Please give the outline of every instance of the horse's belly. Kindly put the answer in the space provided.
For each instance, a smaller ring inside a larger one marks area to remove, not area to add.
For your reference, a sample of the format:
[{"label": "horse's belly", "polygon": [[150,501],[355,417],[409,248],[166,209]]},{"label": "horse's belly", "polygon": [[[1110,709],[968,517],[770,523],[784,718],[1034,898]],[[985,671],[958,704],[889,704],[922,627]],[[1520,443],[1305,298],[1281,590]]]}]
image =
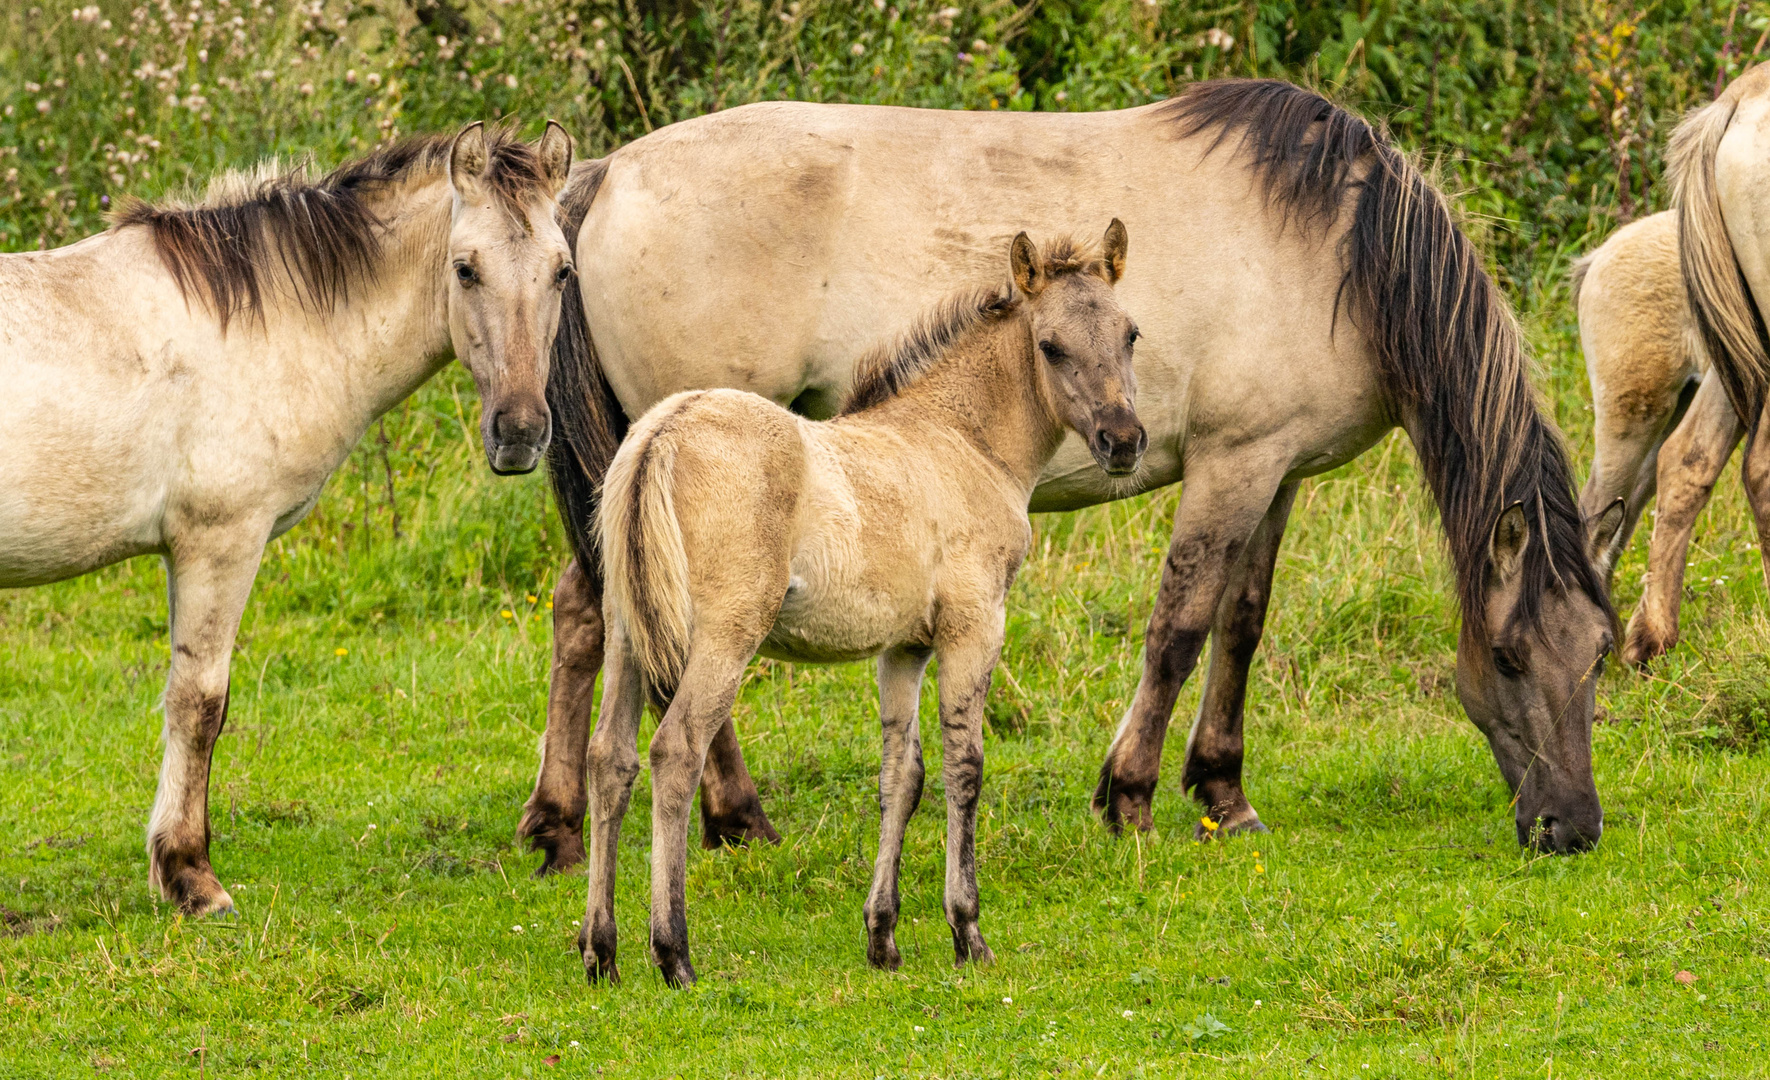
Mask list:
[{"label": "horse's belly", "polygon": [[869,588],[863,583],[834,581],[795,573],[774,625],[759,651],[772,658],[803,663],[837,663],[867,659],[897,645],[921,641],[928,636],[921,613],[912,610],[901,595]]}]

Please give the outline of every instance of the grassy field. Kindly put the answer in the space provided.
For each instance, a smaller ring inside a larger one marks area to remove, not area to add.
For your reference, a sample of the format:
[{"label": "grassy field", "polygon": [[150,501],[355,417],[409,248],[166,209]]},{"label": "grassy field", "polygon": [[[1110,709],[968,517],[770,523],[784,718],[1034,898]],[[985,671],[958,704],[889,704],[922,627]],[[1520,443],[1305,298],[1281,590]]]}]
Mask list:
[{"label": "grassy field", "polygon": [[[216,866],[241,907],[237,919],[188,922],[146,888],[142,832],[157,772],[166,618],[161,567],[141,559],[71,583],[0,597],[0,1076],[296,1075],[955,1076],[1725,1076],[1770,1076],[1770,842],[1766,604],[1748,519],[1730,472],[1693,548],[1685,642],[1649,679],[1613,670],[1602,684],[1595,759],[1610,828],[1592,854],[1536,859],[1518,851],[1500,775],[1450,689],[1455,626],[1435,517],[1398,435],[1352,466],[1304,486],[1250,703],[1248,789],[1272,834],[1204,846],[1189,839],[1197,811],[1170,786],[1159,795],[1158,833],[1115,841],[1086,812],[1096,767],[1129,694],[1177,490],[1037,523],[1038,549],[1015,588],[1006,658],[992,699],[979,853],[984,931],[999,959],[991,969],[954,971],[942,912],[937,730],[926,732],[932,790],[906,845],[902,972],[868,970],[860,915],[876,833],[877,722],[870,669],[756,665],[740,702],[738,723],[783,845],[691,855],[689,893],[698,987],[671,993],[644,963],[648,779],[638,781],[620,891],[626,986],[586,988],[574,945],[584,879],[531,880],[534,861],[511,842],[544,714],[550,630],[546,600],[564,548],[540,478],[494,479],[478,460],[470,383],[453,369],[370,434],[310,520],[270,548],[234,661],[232,718],[216,754],[212,796]],[[1581,457],[1590,455],[1582,376],[1563,297],[1532,322],[1548,392]],[[1638,596],[1644,538],[1618,574],[1622,609]],[[1197,682],[1169,747],[1172,776]]]}]

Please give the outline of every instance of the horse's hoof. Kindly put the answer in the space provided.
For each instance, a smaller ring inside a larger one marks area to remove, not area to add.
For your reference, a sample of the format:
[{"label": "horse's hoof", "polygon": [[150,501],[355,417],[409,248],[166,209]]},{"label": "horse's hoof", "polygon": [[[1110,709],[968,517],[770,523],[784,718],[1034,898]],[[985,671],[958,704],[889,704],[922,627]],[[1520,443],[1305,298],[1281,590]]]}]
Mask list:
[{"label": "horse's hoof", "polygon": [[781,843],[781,836],[772,825],[758,802],[737,812],[712,816],[703,813],[703,833],[701,843],[704,849],[713,850],[723,847],[739,846],[761,841],[777,845]]},{"label": "horse's hoof", "polygon": [[696,976],[691,963],[686,955],[678,956],[673,954],[668,956],[653,956],[665,982],[670,988],[682,989],[693,985],[696,981]]},{"label": "horse's hoof", "polygon": [[1225,839],[1239,835],[1265,833],[1269,831],[1252,807],[1245,805],[1218,818],[1208,813],[1194,826],[1195,839],[1202,841],[1214,839]]},{"label": "horse's hoof", "polygon": [[898,971],[902,964],[901,955],[891,935],[884,935],[877,937],[869,937],[868,950],[868,961],[872,967],[886,971]]},{"label": "horse's hoof", "polygon": [[1101,775],[1092,799],[1092,806],[1108,829],[1115,835],[1121,835],[1127,826],[1141,832],[1146,832],[1153,828],[1153,784],[1121,779],[1111,774],[1109,764],[1102,768]]}]

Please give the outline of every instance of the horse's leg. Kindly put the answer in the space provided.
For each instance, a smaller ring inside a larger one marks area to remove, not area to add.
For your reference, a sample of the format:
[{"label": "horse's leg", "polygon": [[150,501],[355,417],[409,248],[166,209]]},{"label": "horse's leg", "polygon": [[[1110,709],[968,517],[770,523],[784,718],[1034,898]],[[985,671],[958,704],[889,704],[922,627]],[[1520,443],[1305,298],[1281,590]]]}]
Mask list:
[{"label": "horse's leg", "polygon": [[943,752],[942,772],[947,804],[947,831],[944,906],[953,939],[956,967],[968,962],[991,963],[994,958],[979,929],[979,904],[975,860],[975,826],[984,765],[982,725],[989,684],[1001,650],[1003,626],[999,613],[987,634],[973,634],[969,640],[941,644],[938,676]]},{"label": "horse's leg", "polygon": [[587,909],[577,942],[590,982],[606,979],[618,983],[616,922],[614,916],[615,888],[619,835],[633,785],[640,768],[636,742],[645,699],[642,676],[617,620],[610,620],[601,715],[588,747],[588,804],[590,815],[589,881]]},{"label": "horse's leg", "polygon": [[753,779],[747,768],[732,720],[728,715],[715,734],[709,748],[701,780],[700,809],[703,824],[702,847],[710,849],[762,840],[778,844],[781,838],[765,814]]},{"label": "horse's leg", "polygon": [[164,703],[164,758],[148,831],[150,882],[185,914],[200,915],[233,910],[233,901],[216,876],[209,859],[208,783],[213,749],[226,721],[231,653],[263,549],[263,533],[249,535],[180,537],[167,560],[173,654]]},{"label": "horse's leg", "polygon": [[1717,377],[1704,380],[1685,417],[1660,448],[1658,463],[1658,499],[1642,600],[1629,622],[1622,657],[1632,665],[1643,666],[1670,649],[1678,639],[1678,613],[1686,555],[1695,520],[1710,498],[1715,484],[1743,429]]},{"label": "horse's leg", "polygon": [[584,860],[583,828],[586,805],[586,753],[596,680],[604,659],[604,629],[602,609],[602,583],[597,575],[585,572],[575,558],[567,565],[553,593],[554,645],[546,725],[541,741],[541,762],[533,792],[526,804],[516,835],[545,855],[535,876],[566,870]]},{"label": "horse's leg", "polygon": [[1770,406],[1766,406],[1765,415],[1760,416],[1756,429],[1743,457],[1741,470],[1742,480],[1753,514],[1758,535],[1761,560],[1767,584],[1770,584],[1770,424],[1765,421],[1770,415]]},{"label": "horse's leg", "polygon": [[877,663],[882,731],[882,761],[879,781],[880,837],[871,889],[863,911],[868,934],[868,960],[873,966],[893,971],[901,967],[901,957],[893,936],[900,909],[898,881],[901,852],[907,823],[919,804],[922,795],[925,769],[918,725],[918,706],[922,679],[931,654],[925,650],[899,649],[882,653]]},{"label": "horse's leg", "polygon": [[1640,395],[1627,402],[1595,399],[1594,439],[1595,446],[1592,470],[1580,494],[1580,511],[1584,521],[1593,522],[1619,498],[1624,500],[1624,519],[1613,540],[1598,554],[1598,568],[1608,586],[1616,564],[1628,544],[1646,506],[1656,493],[1657,461],[1661,446],[1687,413],[1698,384],[1691,381],[1675,392],[1669,389],[1651,399],[1652,413],[1643,417],[1630,411],[1641,407]]},{"label": "horse's leg", "polygon": [[669,986],[686,986],[696,980],[689,954],[685,893],[687,833],[690,812],[710,743],[722,723],[728,722],[749,656],[762,639],[759,634],[746,652],[711,641],[705,634],[693,646],[678,690],[653,736],[650,749],[653,799],[651,945],[653,959]]},{"label": "horse's leg", "polygon": [[1280,479],[1233,468],[1209,468],[1202,464],[1189,467],[1156,602],[1146,635],[1143,671],[1134,699],[1116,733],[1101,770],[1092,804],[1115,833],[1127,823],[1142,830],[1152,827],[1152,799],[1159,776],[1164,739],[1179,692],[1195,666],[1218,609],[1229,572],[1272,503]]},{"label": "horse's leg", "polygon": [[[1296,492],[1296,484],[1282,485],[1265,516],[1229,577],[1213,627],[1211,653],[1200,710],[1188,740],[1182,779],[1182,790],[1190,790],[1217,824],[1219,835],[1266,830],[1242,789],[1244,705],[1250,664],[1262,636],[1277,555]],[[1194,832],[1201,837],[1211,834],[1201,823]]]}]

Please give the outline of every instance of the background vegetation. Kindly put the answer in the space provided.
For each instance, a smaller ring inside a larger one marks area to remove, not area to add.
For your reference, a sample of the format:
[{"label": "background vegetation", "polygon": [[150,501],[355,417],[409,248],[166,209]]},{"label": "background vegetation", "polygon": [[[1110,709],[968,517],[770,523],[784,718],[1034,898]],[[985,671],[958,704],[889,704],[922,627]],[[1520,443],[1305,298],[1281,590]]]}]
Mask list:
[{"label": "background vegetation", "polygon": [[[235,659],[234,709],[214,767],[215,860],[243,909],[238,921],[179,921],[146,891],[140,837],[156,774],[166,624],[161,568],[147,559],[0,601],[0,1076],[205,1074],[718,1075],[1617,1075],[1766,1075],[1770,956],[1764,895],[1770,794],[1770,629],[1748,515],[1728,479],[1693,548],[1684,645],[1651,677],[1607,676],[1595,749],[1610,828],[1594,854],[1539,861],[1515,851],[1503,784],[1450,689],[1455,620],[1434,514],[1400,437],[1302,492],[1251,697],[1249,790],[1275,834],[1225,845],[1190,843],[1191,808],[1169,784],[1159,799],[1159,835],[1113,842],[1085,814],[1094,769],[1131,691],[1175,491],[1038,522],[1040,551],[1017,585],[1007,654],[992,705],[980,862],[994,970],[953,973],[939,907],[941,814],[918,815],[907,851],[903,973],[866,970],[859,918],[873,841],[876,732],[869,670],[755,666],[738,718],[785,846],[693,857],[690,884],[700,988],[665,992],[643,963],[647,780],[637,788],[621,895],[627,987],[586,991],[572,944],[583,879],[532,882],[511,837],[544,716],[549,592],[566,550],[539,478],[496,480],[478,462],[471,383],[452,370],[388,417],[349,461],[309,520],[270,548]],[[162,0],[0,11],[0,248],[55,247],[96,230],[119,198],[152,197],[270,153],[334,162],[396,134],[500,115],[561,118],[591,155],[687,115],[772,96],[1000,109],[1095,109],[1162,98],[1195,78],[1256,72],[1307,80],[1378,118],[1439,168],[1525,313],[1546,397],[1580,457],[1590,456],[1583,373],[1563,283],[1566,259],[1666,198],[1657,178],[1666,128],[1764,50],[1770,5],[1697,0],[1158,4],[1138,0],[563,2]],[[1617,577],[1623,611],[1639,596],[1640,542]]]}]

